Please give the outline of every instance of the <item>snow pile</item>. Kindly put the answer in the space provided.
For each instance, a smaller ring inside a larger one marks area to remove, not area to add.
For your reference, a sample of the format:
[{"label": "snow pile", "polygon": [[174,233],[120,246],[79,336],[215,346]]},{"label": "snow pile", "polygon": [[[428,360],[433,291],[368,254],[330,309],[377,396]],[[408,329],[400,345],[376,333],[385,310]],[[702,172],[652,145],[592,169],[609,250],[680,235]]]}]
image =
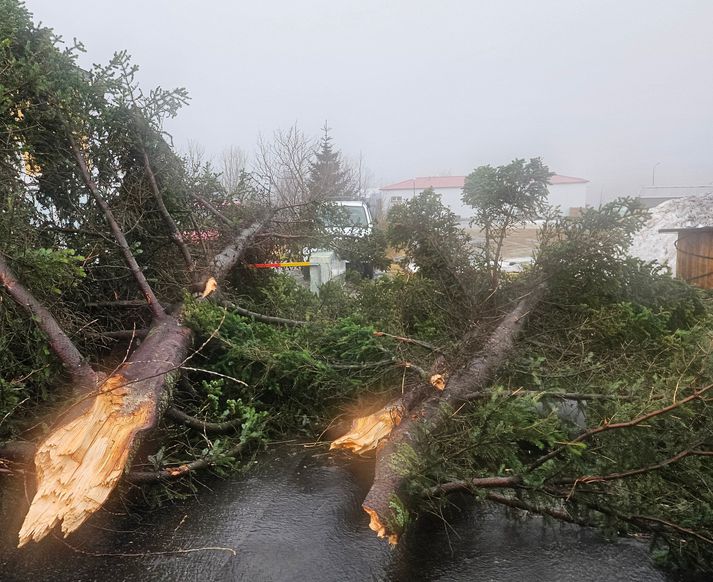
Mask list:
[{"label": "snow pile", "polygon": [[651,209],[651,217],[647,223],[634,237],[630,250],[630,254],[646,261],[656,261],[661,265],[667,264],[675,273],[676,259],[676,252],[675,243],[677,239],[677,233],[660,233],[659,229],[709,227],[713,226],[713,192],[702,196],[693,196],[669,200]]}]

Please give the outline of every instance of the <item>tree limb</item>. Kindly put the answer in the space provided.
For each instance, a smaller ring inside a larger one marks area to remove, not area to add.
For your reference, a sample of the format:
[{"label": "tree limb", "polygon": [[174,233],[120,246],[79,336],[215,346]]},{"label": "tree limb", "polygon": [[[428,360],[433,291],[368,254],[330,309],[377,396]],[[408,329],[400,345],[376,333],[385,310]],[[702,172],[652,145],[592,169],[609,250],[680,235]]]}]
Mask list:
[{"label": "tree limb", "polygon": [[523,479],[519,476],[514,476],[500,477],[497,476],[493,477],[483,477],[442,483],[431,488],[427,491],[431,495],[446,494],[457,491],[469,491],[475,488],[512,488],[521,484]]},{"label": "tree limb", "polygon": [[73,343],[59,325],[52,314],[36,299],[32,293],[19,282],[0,252],[0,284],[17,304],[31,315],[47,338],[53,352],[62,363],[65,369],[81,391],[91,391],[97,386],[97,376],[95,372]]},{"label": "tree limb", "polygon": [[236,419],[220,422],[214,422],[204,421],[189,415],[175,407],[169,407],[164,415],[178,423],[203,432],[212,433],[227,433],[239,429],[242,425],[242,419]]},{"label": "tree limb", "polygon": [[660,415],[665,414],[682,406],[694,400],[700,399],[702,395],[712,388],[713,384],[694,391],[694,393],[685,398],[670,405],[645,414],[628,421],[617,423],[605,423],[598,427],[587,430],[571,441],[554,449],[548,453],[540,457],[528,467],[527,472],[531,472],[549,460],[557,456],[564,451],[567,447],[590,438],[593,436],[606,431],[634,427],[650,419]]},{"label": "tree limb", "polygon": [[221,300],[220,304],[225,307],[234,311],[240,315],[251,318],[262,323],[273,324],[280,324],[290,326],[299,326],[306,325],[310,322],[279,317],[266,315],[251,311],[226,300]]},{"label": "tree limb", "polygon": [[[127,479],[130,483],[137,484],[157,483],[158,482],[177,479],[215,465],[215,460],[209,457],[205,457],[176,467],[167,468],[157,471],[133,471],[128,474]],[[242,453],[247,443],[241,442],[224,453],[225,456],[231,457],[235,457]]]},{"label": "tree limb", "polygon": [[102,211],[131,273],[137,285],[144,296],[154,317],[158,319],[164,317],[165,313],[132,253],[125,236],[115,218],[113,213],[101,194],[96,184],[92,178],[82,152],[71,133],[67,133],[73,155],[78,165],[83,182]]},{"label": "tree limb", "polygon": [[226,226],[233,228],[235,227],[235,223],[229,219],[212,204],[206,199],[202,196],[194,193],[190,193],[191,198],[192,198],[198,202],[208,210],[220,221]]},{"label": "tree limb", "polygon": [[707,451],[688,449],[677,454],[658,463],[626,471],[618,472],[602,475],[587,475],[571,479],[563,479],[555,481],[557,485],[561,485],[572,484],[576,485],[581,483],[585,484],[603,482],[622,479],[659,470],[669,465],[677,462],[689,456],[713,456],[713,451]]},{"label": "tree limb", "polygon": [[159,209],[159,211],[170,233],[171,239],[180,251],[189,274],[194,271],[194,263],[189,250],[173,218],[167,208],[157,182],[156,177],[152,169],[148,155],[143,145],[141,151],[143,159],[144,168],[148,177],[152,193]]},{"label": "tree limb", "polygon": [[510,497],[491,492],[486,494],[486,499],[493,502],[513,508],[551,517],[558,520],[582,526],[592,526],[596,524],[573,516],[566,511],[554,508],[540,506],[530,503],[518,498]]}]

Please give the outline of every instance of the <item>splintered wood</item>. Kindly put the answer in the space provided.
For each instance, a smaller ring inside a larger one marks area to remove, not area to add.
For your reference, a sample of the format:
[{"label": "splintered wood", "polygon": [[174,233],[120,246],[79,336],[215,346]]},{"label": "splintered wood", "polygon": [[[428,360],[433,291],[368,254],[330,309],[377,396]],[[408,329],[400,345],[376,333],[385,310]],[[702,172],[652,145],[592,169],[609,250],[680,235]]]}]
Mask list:
[{"label": "splintered wood", "polygon": [[354,420],[348,433],[332,442],[329,449],[346,449],[360,455],[375,449],[381,440],[389,435],[394,426],[398,425],[401,419],[402,411],[398,405],[389,405],[368,416],[359,417]]},{"label": "splintered wood", "polygon": [[150,426],[155,414],[156,403],[149,396],[139,397],[130,388],[121,374],[116,374],[105,381],[89,410],[50,434],[37,450],[35,457],[37,480],[37,490],[19,534],[19,547],[33,540],[38,541],[59,524],[65,537],[84,523],[86,519],[104,503],[117,484],[127,463],[133,439],[138,432]]},{"label": "splintered wood", "polygon": [[390,545],[397,545],[399,537],[396,533],[388,533],[386,525],[382,524],[376,511],[366,506],[362,506],[365,512],[369,515],[370,519],[369,528],[376,533],[378,538],[386,538]]},{"label": "splintered wood", "polygon": [[104,503],[119,481],[143,432],[155,426],[160,406],[165,402],[192,340],[192,331],[173,318],[166,317],[154,323],[143,342],[120,368],[98,387],[98,391],[90,409],[56,429],[41,443],[35,455],[37,489],[20,532],[19,545],[24,545],[30,541],[38,541],[59,524],[65,536],[78,528]]}]

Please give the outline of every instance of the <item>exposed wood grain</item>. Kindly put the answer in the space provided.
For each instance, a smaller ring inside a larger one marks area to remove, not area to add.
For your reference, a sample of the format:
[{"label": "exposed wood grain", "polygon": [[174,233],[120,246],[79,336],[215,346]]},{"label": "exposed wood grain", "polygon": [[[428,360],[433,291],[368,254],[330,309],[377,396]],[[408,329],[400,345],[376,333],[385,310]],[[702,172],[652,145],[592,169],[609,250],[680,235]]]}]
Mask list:
[{"label": "exposed wood grain", "polygon": [[33,540],[38,541],[59,525],[65,536],[75,530],[103,504],[114,489],[127,467],[132,454],[142,433],[154,427],[166,403],[168,390],[187,351],[192,335],[190,331],[171,318],[167,318],[154,325],[143,343],[121,367],[103,383],[88,410],[50,433],[38,447],[35,457],[37,489],[19,534],[19,547]]}]

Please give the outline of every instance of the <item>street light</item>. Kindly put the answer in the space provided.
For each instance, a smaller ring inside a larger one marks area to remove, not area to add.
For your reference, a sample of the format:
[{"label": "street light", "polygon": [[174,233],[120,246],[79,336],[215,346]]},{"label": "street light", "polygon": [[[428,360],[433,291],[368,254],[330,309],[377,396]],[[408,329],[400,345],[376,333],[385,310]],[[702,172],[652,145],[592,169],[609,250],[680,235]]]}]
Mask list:
[{"label": "street light", "polygon": [[661,162],[657,162],[653,167],[652,170],[652,186],[656,185],[655,184],[655,175],[656,167],[661,164]]}]

